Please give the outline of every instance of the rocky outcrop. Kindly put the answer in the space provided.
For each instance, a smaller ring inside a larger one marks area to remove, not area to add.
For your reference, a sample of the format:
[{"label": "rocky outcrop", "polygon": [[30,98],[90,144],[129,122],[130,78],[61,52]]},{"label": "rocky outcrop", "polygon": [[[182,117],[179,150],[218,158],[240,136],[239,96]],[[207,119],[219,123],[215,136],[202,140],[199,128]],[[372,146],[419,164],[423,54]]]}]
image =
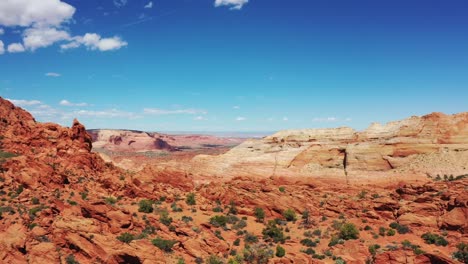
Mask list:
[{"label": "rocky outcrop", "polygon": [[324,129],[314,129],[282,131],[262,139],[247,141],[224,154],[216,156],[199,155],[193,159],[194,167],[201,168],[199,174],[228,176],[241,175],[276,176],[298,175],[307,176],[346,177],[351,181],[355,178],[349,176],[363,177],[371,173],[375,175],[416,174],[434,177],[438,174],[455,175],[463,174],[468,172],[468,112],[452,115],[447,115],[440,113],[434,113],[420,117],[412,117],[401,121],[391,122],[385,125],[373,124],[366,130],[358,132],[350,128]]}]

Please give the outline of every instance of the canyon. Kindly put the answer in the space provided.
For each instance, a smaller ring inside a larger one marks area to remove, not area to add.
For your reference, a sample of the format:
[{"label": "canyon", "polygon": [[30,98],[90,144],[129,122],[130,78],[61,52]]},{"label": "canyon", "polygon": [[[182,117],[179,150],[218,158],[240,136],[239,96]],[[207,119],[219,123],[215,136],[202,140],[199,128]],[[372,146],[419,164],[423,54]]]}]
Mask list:
[{"label": "canyon", "polygon": [[[5,263],[468,263],[468,112],[451,115],[436,113],[381,125],[375,124],[361,132],[348,128],[284,131],[259,139],[194,138],[136,131],[87,130],[77,119],[70,128],[51,123],[38,123],[32,115],[0,97],[0,198],[0,262]],[[161,157],[161,153],[180,153],[184,146],[190,146],[198,151]]]}]

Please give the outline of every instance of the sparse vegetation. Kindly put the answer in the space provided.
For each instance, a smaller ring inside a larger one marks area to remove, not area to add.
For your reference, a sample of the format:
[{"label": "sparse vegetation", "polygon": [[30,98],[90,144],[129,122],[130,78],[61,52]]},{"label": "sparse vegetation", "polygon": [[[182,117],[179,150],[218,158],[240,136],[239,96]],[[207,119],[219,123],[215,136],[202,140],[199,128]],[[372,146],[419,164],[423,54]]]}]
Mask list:
[{"label": "sparse vegetation", "polygon": [[195,195],[194,193],[189,193],[186,198],[186,201],[187,205],[192,205],[192,206],[196,204]]},{"label": "sparse vegetation", "polygon": [[268,222],[267,226],[263,229],[262,233],[266,241],[272,241],[276,243],[281,242],[279,243],[284,243],[286,239],[283,232],[282,228],[278,227],[275,221],[272,220]]},{"label": "sparse vegetation", "polygon": [[210,218],[210,224],[214,226],[215,227],[225,227],[227,223],[227,217],[223,215],[217,215]]},{"label": "sparse vegetation", "polygon": [[453,257],[461,262],[466,263],[464,264],[468,263],[468,243],[462,243],[464,242],[457,244],[457,251],[453,253]]},{"label": "sparse vegetation", "polygon": [[140,206],[139,207],[138,211],[141,212],[145,213],[149,213],[153,212],[153,201],[145,199],[141,200],[138,205]]},{"label": "sparse vegetation", "polygon": [[114,205],[117,201],[118,200],[114,197],[106,197],[105,200],[106,203],[112,205]]},{"label": "sparse vegetation", "polygon": [[263,222],[265,217],[265,213],[263,209],[262,208],[256,207],[254,210],[254,215],[256,218],[258,222]]},{"label": "sparse vegetation", "polygon": [[166,252],[170,252],[172,251],[172,247],[178,242],[174,240],[166,240],[159,237],[156,238],[151,241],[151,242],[153,245]]},{"label": "sparse vegetation", "polygon": [[359,231],[354,224],[350,223],[344,223],[341,227],[339,233],[339,237],[344,240],[357,239],[359,238]]},{"label": "sparse vegetation", "polygon": [[172,217],[169,217],[169,213],[165,210],[160,212],[160,216],[159,221],[163,224],[167,226],[170,226],[173,220]]},{"label": "sparse vegetation", "polygon": [[284,248],[279,245],[277,245],[276,250],[276,254],[275,252],[276,257],[277,257],[281,258],[285,256],[286,252]]},{"label": "sparse vegetation", "polygon": [[129,243],[135,239],[135,236],[133,234],[126,232],[124,233],[123,233],[117,237],[118,240],[124,243]]},{"label": "sparse vegetation", "polygon": [[428,232],[424,234],[420,237],[428,244],[434,244],[438,246],[446,246],[448,245],[448,241],[443,237],[439,235],[430,233],[431,232]]},{"label": "sparse vegetation", "polygon": [[69,264],[81,264],[75,259],[74,255],[71,254],[69,255],[65,258],[66,263]]},{"label": "sparse vegetation", "polygon": [[292,209],[288,209],[283,212],[283,217],[288,221],[296,221],[297,217],[296,219],[296,214],[294,210]]}]

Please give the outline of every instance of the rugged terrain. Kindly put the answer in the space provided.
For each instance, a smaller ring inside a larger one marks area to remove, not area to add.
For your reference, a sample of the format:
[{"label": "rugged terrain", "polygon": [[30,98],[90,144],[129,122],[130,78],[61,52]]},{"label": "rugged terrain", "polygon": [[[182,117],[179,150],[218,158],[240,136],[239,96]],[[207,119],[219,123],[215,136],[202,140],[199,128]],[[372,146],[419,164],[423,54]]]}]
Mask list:
[{"label": "rugged terrain", "polygon": [[259,140],[257,139],[247,141],[224,154],[216,156],[200,155],[194,159],[194,167],[201,168],[199,174],[230,176],[234,177],[240,175],[264,177],[269,176],[299,176],[319,178],[335,178],[356,183],[372,182],[377,178],[381,180],[395,181],[401,178],[408,180],[408,176],[413,179],[422,179],[439,175],[456,175],[468,173],[468,112],[453,115],[447,115],[440,113],[435,113],[420,117],[412,117],[404,120],[381,125],[377,123],[373,124],[367,129],[361,132],[346,127],[333,129],[315,129],[283,131]]},{"label": "rugged terrain", "polygon": [[[27,112],[0,98],[1,171],[0,176],[0,263],[310,263],[459,263],[468,262],[468,187],[466,150],[467,146],[467,113],[453,115],[433,114],[419,118],[411,118],[395,125],[374,128],[361,133],[346,129],[279,133],[261,140],[248,141],[222,155],[196,157],[191,163],[178,166],[163,166],[149,165],[137,172],[129,172],[104,161],[98,154],[92,152],[92,138],[77,120],[70,129],[47,123],[39,123]],[[399,175],[399,180],[381,182],[380,176]],[[367,182],[363,185],[358,180],[360,172],[365,172]],[[418,182],[404,180],[424,173]]]},{"label": "rugged terrain", "polygon": [[178,162],[187,161],[199,154],[206,154],[215,155],[223,153],[246,140],[245,138],[235,137],[220,137],[208,135],[194,134],[165,134],[161,133],[127,130],[92,129],[87,131],[92,136],[93,151],[99,153],[106,161],[110,161],[122,168],[133,170],[140,170],[147,164],[165,162],[172,160],[176,160]]}]

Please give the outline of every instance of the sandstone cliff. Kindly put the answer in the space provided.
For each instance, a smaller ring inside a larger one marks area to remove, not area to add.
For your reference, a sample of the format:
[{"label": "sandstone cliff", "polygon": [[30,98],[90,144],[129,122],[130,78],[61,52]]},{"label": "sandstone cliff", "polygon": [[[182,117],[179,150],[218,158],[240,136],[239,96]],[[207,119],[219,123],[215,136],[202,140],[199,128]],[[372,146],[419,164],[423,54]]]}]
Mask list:
[{"label": "sandstone cliff", "polygon": [[387,176],[395,174],[414,174],[423,175],[428,174],[433,178],[438,174],[455,175],[468,173],[468,112],[452,115],[447,115],[440,113],[434,113],[420,117],[412,117],[401,121],[391,122],[385,125],[373,124],[366,130],[358,132],[350,128],[324,129],[314,129],[283,131],[259,140],[249,140],[222,155],[216,156],[201,155],[194,158],[193,162],[197,168],[202,168],[200,174],[226,176],[245,175],[264,176],[286,176],[290,175],[305,176],[347,177],[349,181],[370,174]]}]

